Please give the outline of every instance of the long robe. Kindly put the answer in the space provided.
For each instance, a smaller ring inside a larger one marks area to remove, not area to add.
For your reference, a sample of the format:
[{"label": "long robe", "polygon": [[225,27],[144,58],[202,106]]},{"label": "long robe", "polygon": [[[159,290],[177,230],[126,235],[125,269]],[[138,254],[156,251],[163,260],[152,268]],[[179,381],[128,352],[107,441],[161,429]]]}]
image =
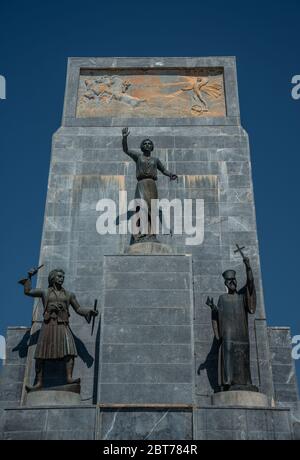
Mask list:
[{"label": "long robe", "polygon": [[254,314],[256,309],[256,293],[254,283],[251,287],[251,293],[248,283],[246,286],[234,294],[224,294],[219,297],[218,306],[213,310],[212,315],[213,328],[215,333],[216,338],[220,341],[218,375],[219,387],[230,387],[236,385],[252,385],[250,367],[250,350],[248,320],[248,314]]}]

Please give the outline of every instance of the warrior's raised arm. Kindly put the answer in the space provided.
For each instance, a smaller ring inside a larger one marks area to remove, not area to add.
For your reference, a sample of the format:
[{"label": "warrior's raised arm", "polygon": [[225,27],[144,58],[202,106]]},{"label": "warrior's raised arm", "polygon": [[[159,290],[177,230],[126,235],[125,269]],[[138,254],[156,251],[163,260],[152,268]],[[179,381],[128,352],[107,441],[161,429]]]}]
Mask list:
[{"label": "warrior's raised arm", "polygon": [[139,154],[135,152],[131,151],[129,151],[128,146],[127,139],[130,133],[128,129],[129,128],[123,128],[122,131],[122,145],[124,153],[131,157],[135,162],[137,161]]},{"label": "warrior's raised arm", "polygon": [[31,280],[33,276],[37,273],[40,267],[36,268],[34,268],[28,271],[28,277],[19,281],[19,284],[22,284],[24,287],[24,294],[31,297],[43,298],[43,301],[45,297],[45,293],[43,289],[36,288],[32,288],[32,282]]}]

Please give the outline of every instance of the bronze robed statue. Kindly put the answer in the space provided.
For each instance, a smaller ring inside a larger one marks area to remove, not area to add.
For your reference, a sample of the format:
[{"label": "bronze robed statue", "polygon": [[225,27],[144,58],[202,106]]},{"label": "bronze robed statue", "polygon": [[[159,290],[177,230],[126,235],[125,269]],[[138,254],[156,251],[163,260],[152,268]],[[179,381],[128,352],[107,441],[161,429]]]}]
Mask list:
[{"label": "bronze robed statue", "polygon": [[222,274],[228,293],[220,295],[217,307],[214,303],[213,298],[208,298],[206,303],[212,309],[212,325],[215,336],[219,343],[218,382],[221,391],[232,390],[239,390],[258,391],[257,387],[252,384],[250,366],[250,350],[248,320],[248,314],[254,314],[256,310],[256,293],[253,275],[250,263],[249,258],[245,257],[240,248],[238,246],[238,250],[242,255],[246,270],[247,281],[245,286],[241,289],[237,290],[236,272],[233,270],[227,270]]},{"label": "bronze robed statue", "polygon": [[48,278],[48,289],[32,288],[31,280],[32,276],[36,274],[38,269],[33,269],[28,272],[28,278],[21,280],[20,283],[24,285],[24,294],[28,296],[42,299],[44,309],[42,326],[40,330],[34,357],[36,361],[36,383],[33,387],[27,386],[27,391],[37,390],[43,388],[43,370],[45,360],[65,360],[66,368],[66,380],[68,384],[80,383],[80,379],[72,379],[74,364],[74,360],[77,355],[76,347],[73,335],[69,325],[69,308],[70,304],[77,314],[85,317],[88,323],[98,314],[98,310],[87,309],[81,308],[76,298],[75,294],[64,289],[63,285],[65,273],[62,269],[55,269],[50,272]]},{"label": "bronze robed statue", "polygon": [[156,183],[157,179],[157,171],[160,171],[163,175],[168,176],[172,180],[176,180],[178,175],[170,173],[159,159],[151,156],[151,152],[154,150],[154,145],[151,139],[144,139],[141,143],[140,147],[142,153],[132,151],[128,149],[127,139],[130,133],[127,127],[122,129],[122,145],[124,153],[125,153],[135,161],[136,165],[136,173],[137,183],[135,193],[135,199],[142,199],[146,202],[148,214],[147,216],[148,224],[147,234],[142,234],[141,231],[138,235],[134,235],[134,243],[149,240],[157,241],[156,235],[152,233],[153,229],[151,225],[151,200],[158,199],[158,195]]}]

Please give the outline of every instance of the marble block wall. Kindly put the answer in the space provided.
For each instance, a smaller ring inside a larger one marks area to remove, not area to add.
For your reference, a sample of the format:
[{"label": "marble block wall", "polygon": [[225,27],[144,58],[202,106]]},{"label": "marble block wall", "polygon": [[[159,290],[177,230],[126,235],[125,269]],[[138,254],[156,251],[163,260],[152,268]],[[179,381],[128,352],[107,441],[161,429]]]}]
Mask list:
[{"label": "marble block wall", "polygon": [[191,406],[194,402],[194,361],[193,338],[193,296],[192,261],[190,256],[180,255],[161,255],[129,256],[104,256],[104,304],[101,324],[99,388],[98,399],[100,403],[157,405],[158,404],[185,404]]},{"label": "marble block wall", "polygon": [[291,343],[292,341],[290,328],[286,327],[268,327],[268,333],[272,367],[273,378],[275,394],[275,403],[277,407],[290,408],[293,427],[295,434],[295,439],[300,439],[300,413],[299,392],[294,359],[292,357],[292,352]]},{"label": "marble block wall", "polygon": [[291,422],[290,411],[287,409],[247,408],[229,408],[208,407],[196,409],[194,413],[194,439],[201,440],[293,440],[293,430]]},{"label": "marble block wall", "polygon": [[14,408],[6,409],[6,415],[2,432],[0,432],[0,439],[9,440],[138,440],[191,440],[193,436],[193,414],[191,409],[160,408],[162,409],[121,408],[116,412],[112,409],[104,409],[94,406],[87,405],[64,408],[51,408],[47,407],[33,408]]},{"label": "marble block wall", "polygon": [[0,408],[15,406],[19,404],[21,399],[26,367],[26,363],[28,351],[28,346],[30,339],[30,328],[22,327],[10,327],[7,329],[6,340],[6,359],[3,365],[0,376]]}]

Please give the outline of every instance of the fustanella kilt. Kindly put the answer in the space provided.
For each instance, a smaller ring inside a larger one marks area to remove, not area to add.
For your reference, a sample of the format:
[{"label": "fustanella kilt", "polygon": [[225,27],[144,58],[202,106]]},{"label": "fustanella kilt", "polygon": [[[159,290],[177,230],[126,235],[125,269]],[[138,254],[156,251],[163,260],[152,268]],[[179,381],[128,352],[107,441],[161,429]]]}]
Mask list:
[{"label": "fustanella kilt", "polygon": [[60,359],[69,356],[77,357],[77,351],[73,335],[68,323],[69,322],[59,322],[58,324],[57,318],[51,318],[48,320],[43,322],[39,335],[34,357],[36,359]]}]

